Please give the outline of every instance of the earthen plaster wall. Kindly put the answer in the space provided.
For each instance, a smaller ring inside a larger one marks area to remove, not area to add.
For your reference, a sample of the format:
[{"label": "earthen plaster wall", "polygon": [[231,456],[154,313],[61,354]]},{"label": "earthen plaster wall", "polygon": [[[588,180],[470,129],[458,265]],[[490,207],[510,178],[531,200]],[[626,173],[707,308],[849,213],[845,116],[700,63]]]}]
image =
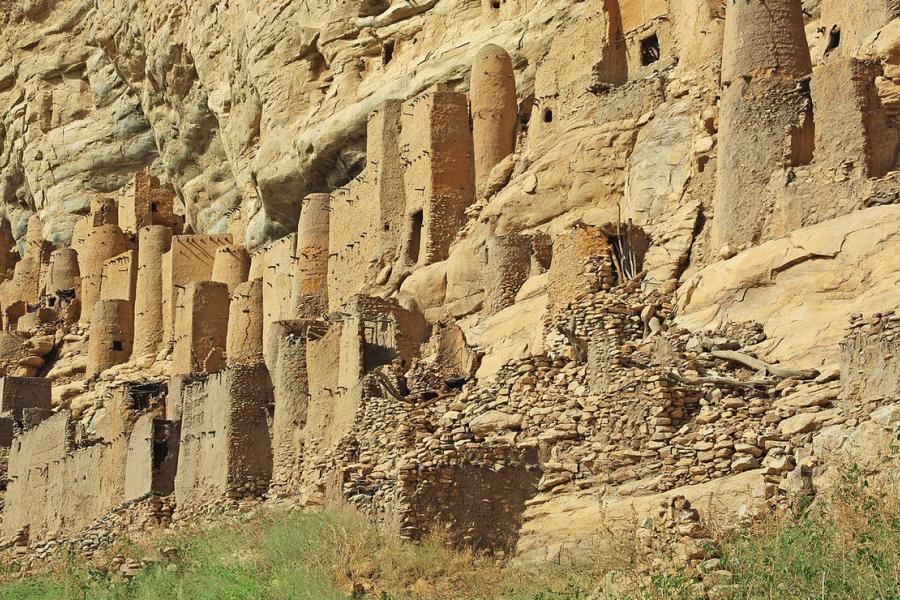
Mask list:
[{"label": "earthen plaster wall", "polygon": [[103,279],[101,287],[101,300],[107,300],[119,299],[134,302],[137,279],[137,250],[129,250],[109,259],[104,263],[102,275]]},{"label": "earthen plaster wall", "polygon": [[51,383],[47,378],[24,377],[13,377],[8,376],[0,378],[0,413],[10,414],[16,419],[21,419],[23,410],[28,408],[51,409]]},{"label": "earthen plaster wall", "polygon": [[199,379],[185,384],[181,390],[182,403],[180,449],[175,481],[175,493],[177,506],[183,506],[193,503],[202,503],[205,499],[223,496],[227,489],[228,466],[227,461],[227,441],[225,437],[227,429],[227,410],[225,406],[229,397],[210,398],[210,379],[226,377],[225,373],[211,375],[209,379]]},{"label": "earthen plaster wall", "polygon": [[192,235],[173,235],[170,251],[164,255],[162,271],[163,281],[163,310],[164,342],[173,341],[173,329],[177,315],[176,306],[184,304],[184,292],[188,283],[196,281],[211,281],[215,252],[219,247],[231,245],[232,241],[230,234],[203,235],[196,234]]},{"label": "earthen plaster wall", "polygon": [[[315,446],[320,452],[336,443],[351,426],[356,407],[354,398],[349,397],[351,390],[341,383],[341,379],[349,378],[354,380],[358,379],[358,375],[345,366],[342,356],[342,342],[348,334],[355,337],[359,334],[354,330],[348,330],[345,324],[335,322],[322,336],[315,339],[308,339],[306,363],[309,386],[309,401],[307,409],[307,439],[315,442]],[[309,456],[311,449],[307,448],[305,455]]]},{"label": "earthen plaster wall", "polygon": [[72,424],[69,411],[63,411],[51,417],[32,429],[26,431],[14,439],[10,450],[8,468],[8,482],[3,511],[2,530],[5,538],[14,535],[21,527],[31,524],[37,529],[43,520],[48,518],[46,501],[47,485],[49,480],[48,473],[50,466],[62,464],[72,446]]},{"label": "earthen plaster wall", "polygon": [[179,434],[178,424],[163,420],[153,413],[147,413],[138,418],[134,425],[128,440],[124,485],[124,502],[144,497],[151,493],[162,496],[173,493],[177,465]]},{"label": "earthen plaster wall", "polygon": [[29,525],[32,538],[39,540],[51,536],[76,532],[85,528],[94,520],[122,502],[123,497],[125,442],[123,437],[105,443],[78,449],[64,458],[31,469],[7,492],[11,508],[4,511],[4,533],[10,536],[23,526]]},{"label": "earthen plaster wall", "polygon": [[186,374],[196,372],[216,372],[224,365],[228,326],[230,297],[226,284],[208,281],[195,281],[187,284],[183,298],[184,305],[176,309],[175,344],[171,367],[173,375]]},{"label": "earthen plaster wall", "polygon": [[269,376],[263,365],[250,366],[235,366],[191,383],[183,389],[183,409],[178,467],[175,482],[175,493],[178,507],[197,506],[233,494],[261,492],[268,487],[272,468],[271,440],[267,420],[267,411],[272,401],[272,388]]},{"label": "earthen plaster wall", "polygon": [[263,278],[259,278],[237,285],[231,297],[229,313],[226,347],[226,356],[229,363],[241,363],[252,364],[262,362],[264,353],[263,338]]},{"label": "earthen plaster wall", "polygon": [[262,278],[263,340],[266,364],[272,369],[278,357],[268,349],[274,347],[269,343],[273,324],[278,321],[295,318],[291,307],[291,299],[295,267],[296,233],[293,233],[274,242],[253,255],[249,275],[250,279]]},{"label": "earthen plaster wall", "polygon": [[329,234],[328,293],[329,310],[338,310],[352,295],[365,290],[380,279],[382,270],[394,260],[403,232],[406,201],[403,175],[405,166],[399,147],[400,124],[403,102],[399,100],[388,100],[369,117],[367,137],[367,161],[365,170],[347,185],[332,194]]},{"label": "earthen plaster wall", "polygon": [[811,89],[816,127],[814,161],[820,166],[837,170],[848,154],[858,157],[862,177],[879,177],[896,168],[898,140],[897,124],[885,114],[875,86],[876,78],[883,76],[883,69],[878,63],[849,58],[836,58],[815,68],[811,82]]},{"label": "earthen plaster wall", "polygon": [[840,0],[822,0],[820,7],[821,14],[820,21],[826,37],[830,37],[833,31],[838,31],[839,43],[833,48],[827,43],[822,46],[822,54],[819,59],[827,60],[831,57],[852,57],[866,39],[894,19],[900,17],[900,6],[895,0],[865,0],[857,4]]},{"label": "earthen plaster wall", "polygon": [[[811,79],[812,110],[807,114],[807,138],[801,141],[807,145],[804,164],[788,167],[773,174],[769,189],[775,189],[774,205],[768,229],[776,236],[789,234],[793,230],[847,214],[862,207],[869,197],[878,195],[875,178],[883,176],[895,167],[900,130],[895,120],[888,115],[878,95],[875,82],[881,77],[882,69],[877,63],[836,56],[814,67]],[[859,159],[851,161],[845,160],[848,152]]]},{"label": "earthen plaster wall", "polygon": [[451,243],[464,222],[464,212],[474,199],[474,151],[472,133],[469,125],[468,102],[465,95],[452,92],[437,91],[427,93],[406,103],[401,121],[401,158],[406,164],[404,176],[406,212],[402,245],[404,255],[402,259],[405,265],[426,265],[446,259]]}]

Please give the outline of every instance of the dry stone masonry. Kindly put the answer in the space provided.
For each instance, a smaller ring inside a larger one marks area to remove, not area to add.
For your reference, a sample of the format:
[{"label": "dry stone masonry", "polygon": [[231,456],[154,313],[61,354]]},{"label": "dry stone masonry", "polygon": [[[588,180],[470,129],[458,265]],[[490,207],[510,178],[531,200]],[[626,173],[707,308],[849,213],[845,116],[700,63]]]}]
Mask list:
[{"label": "dry stone masonry", "polygon": [[[351,507],[381,526],[413,540],[441,528],[457,544],[524,561],[586,555],[609,528],[633,533],[655,555],[670,554],[695,569],[707,590],[728,582],[709,533],[714,518],[730,523],[793,505],[829,488],[843,460],[897,484],[884,459],[900,423],[900,10],[887,0],[801,2],[797,0],[605,0],[540,2],[288,3],[277,15],[262,1],[240,46],[192,4],[175,23],[170,0],[155,3],[61,0],[0,7],[0,26],[32,44],[0,42],[0,115],[0,173],[0,546],[27,566],[65,548],[89,556],[130,532],[262,503]],[[91,28],[93,42],[73,35],[71,58],[56,57],[50,28],[66,13]],[[247,23],[242,7],[229,6],[218,20]],[[230,51],[209,53],[213,38]],[[126,575],[142,566],[122,561]]]}]

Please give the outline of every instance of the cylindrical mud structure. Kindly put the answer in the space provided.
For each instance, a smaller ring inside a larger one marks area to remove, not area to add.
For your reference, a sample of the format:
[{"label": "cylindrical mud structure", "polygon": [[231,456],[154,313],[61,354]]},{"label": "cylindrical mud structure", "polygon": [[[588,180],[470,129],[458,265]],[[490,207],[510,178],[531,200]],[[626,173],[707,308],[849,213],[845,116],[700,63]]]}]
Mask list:
[{"label": "cylindrical mud structure", "polygon": [[226,356],[229,364],[250,364],[263,362],[263,323],[264,319],[263,304],[263,282],[260,278],[238,284],[231,297],[226,346]]},{"label": "cylindrical mud structure", "polygon": [[59,294],[76,289],[79,276],[78,256],[76,251],[70,248],[63,248],[55,250],[51,253],[45,286],[46,293],[50,295]]},{"label": "cylindrical mud structure", "polygon": [[776,76],[784,78],[799,78],[811,73],[811,58],[804,28],[801,0],[727,0],[721,78],[724,85],[728,85],[741,77],[755,78]]},{"label": "cylindrical mud structure", "polygon": [[114,365],[124,363],[130,358],[133,345],[133,304],[126,300],[117,299],[115,300],[99,300],[94,305],[90,322],[90,334],[86,375],[90,377],[98,374]]},{"label": "cylindrical mud structure", "polygon": [[82,322],[86,322],[92,318],[94,304],[100,299],[103,267],[107,260],[128,250],[129,240],[125,233],[116,224],[107,224],[92,229],[88,234],[83,246],[83,251],[78,254],[79,263],[82,285]]},{"label": "cylindrical mud structure", "polygon": [[163,340],[164,327],[163,320],[163,277],[162,256],[171,248],[172,228],[164,226],[152,225],[140,229],[138,236],[138,263],[135,305],[135,334],[134,355],[139,356],[158,353]]},{"label": "cylindrical mud structure", "polygon": [[215,252],[212,273],[212,281],[224,283],[228,286],[229,293],[234,293],[238,285],[248,280],[251,262],[249,252],[243,247],[231,245],[227,245],[218,248]]},{"label": "cylindrical mud structure", "polygon": [[531,264],[531,237],[527,235],[511,234],[491,237],[487,244],[487,263],[486,276],[490,280],[485,282],[486,295],[485,300],[485,309],[490,313],[494,313],[514,304],[516,295],[523,284],[529,276]]},{"label": "cylindrical mud structure", "polygon": [[470,95],[474,148],[476,190],[481,190],[487,181],[494,166],[514,151],[517,119],[517,102],[515,77],[510,56],[504,49],[491,43],[480,50],[472,66]]},{"label": "cylindrical mud structure", "polygon": [[331,196],[327,194],[318,193],[309,195],[303,200],[298,228],[295,269],[292,285],[292,305],[298,318],[317,318],[327,311],[328,304],[327,283],[329,249],[330,207]]},{"label": "cylindrical mud structure", "polygon": [[744,244],[764,241],[770,236],[773,199],[768,186],[774,171],[804,163],[804,156],[811,153],[808,144],[813,137],[809,89],[799,80],[811,73],[810,55],[804,31],[800,0],[727,0],[722,67],[722,97],[720,105],[716,178],[717,183],[712,224],[712,245],[715,250],[730,248],[732,252]]}]

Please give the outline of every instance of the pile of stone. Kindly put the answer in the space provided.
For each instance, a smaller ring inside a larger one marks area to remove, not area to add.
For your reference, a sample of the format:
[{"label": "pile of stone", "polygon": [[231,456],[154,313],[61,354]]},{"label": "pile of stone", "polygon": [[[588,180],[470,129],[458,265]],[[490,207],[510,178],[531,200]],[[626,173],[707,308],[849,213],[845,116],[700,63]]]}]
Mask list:
[{"label": "pile of stone", "polygon": [[655,514],[644,519],[637,528],[636,535],[643,551],[644,560],[640,567],[647,574],[657,574],[673,567],[687,567],[696,577],[697,583],[695,589],[699,597],[722,598],[732,578],[732,573],[723,567],[718,543],[702,520],[699,511],[683,496],[677,495],[661,501],[659,508]]},{"label": "pile of stone", "polygon": [[[765,496],[774,497],[785,488],[783,483],[818,428],[843,422],[834,405],[840,388],[833,376],[808,372],[774,375],[777,366],[757,371],[740,361],[757,361],[748,348],[766,337],[757,323],[746,323],[698,337],[671,324],[672,303],[654,293],[644,296],[632,285],[589,294],[547,321],[547,335],[554,342],[544,354],[511,360],[489,381],[470,381],[451,387],[419,362],[407,374],[410,395],[399,399],[385,392],[373,379],[355,416],[356,428],[333,452],[320,454],[304,467],[308,473],[340,472],[340,489],[346,501],[379,522],[390,520],[406,535],[415,537],[441,519],[449,520],[468,492],[457,489],[462,473],[535,471],[534,493],[555,494],[593,488],[614,490],[619,496],[667,491],[683,485],[701,483],[751,470],[762,470]],[[463,539],[476,534],[464,526],[457,532]]]}]

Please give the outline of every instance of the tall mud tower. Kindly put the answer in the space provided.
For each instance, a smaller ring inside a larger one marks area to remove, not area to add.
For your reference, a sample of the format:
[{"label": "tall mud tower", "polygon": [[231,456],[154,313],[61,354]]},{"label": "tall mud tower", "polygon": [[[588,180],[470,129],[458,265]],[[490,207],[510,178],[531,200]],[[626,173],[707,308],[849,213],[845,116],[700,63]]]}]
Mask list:
[{"label": "tall mud tower", "polygon": [[296,258],[291,300],[292,306],[298,318],[317,318],[326,312],[328,307],[327,282],[328,267],[331,195],[318,193],[307,196],[303,201],[298,225]]},{"label": "tall mud tower", "polygon": [[771,175],[776,169],[808,163],[811,159],[813,135],[808,80],[812,70],[809,50],[804,31],[801,0],[727,0],[721,79],[723,87],[720,112],[717,188],[714,204],[715,214],[712,233],[714,247],[720,249],[727,245],[734,249],[744,244],[762,241],[773,206],[767,187]]},{"label": "tall mud tower", "polygon": [[477,54],[472,69],[470,94],[473,132],[476,190],[481,190],[486,183],[494,166],[513,152],[515,144],[517,113],[516,85],[512,62],[508,53],[501,47],[492,44],[486,46]]}]

